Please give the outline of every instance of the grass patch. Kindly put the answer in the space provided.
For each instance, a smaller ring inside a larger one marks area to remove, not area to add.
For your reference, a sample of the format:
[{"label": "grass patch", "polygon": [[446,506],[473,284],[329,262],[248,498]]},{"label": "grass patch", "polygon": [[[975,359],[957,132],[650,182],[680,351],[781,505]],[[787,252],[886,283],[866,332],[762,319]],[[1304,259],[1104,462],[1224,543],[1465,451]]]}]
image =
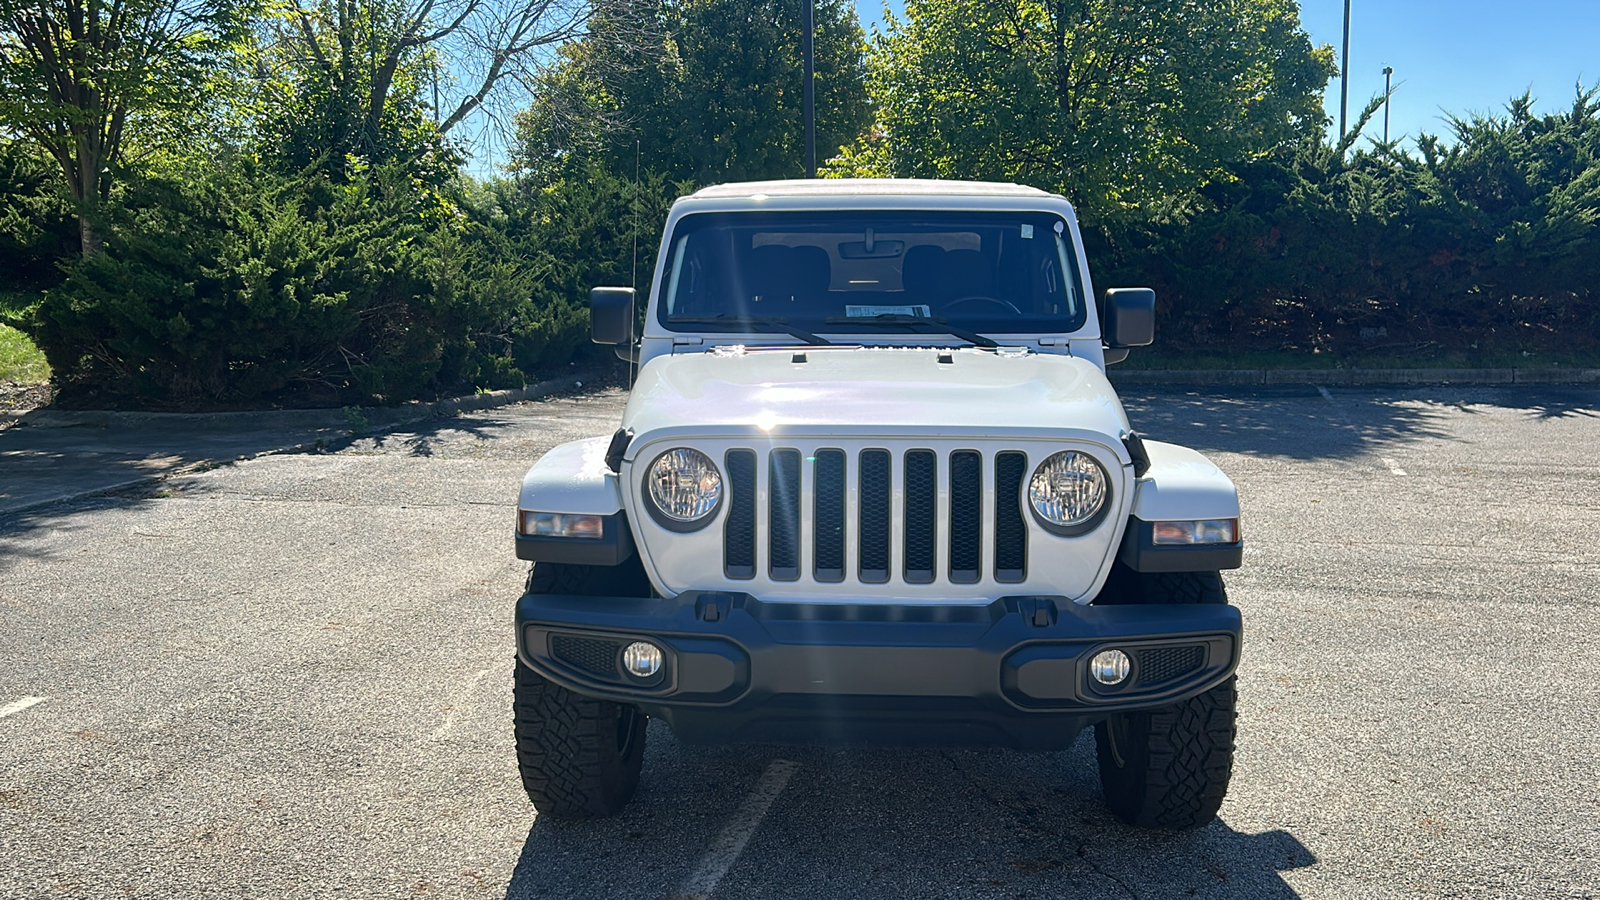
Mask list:
[{"label": "grass patch", "polygon": [[23,384],[39,384],[49,380],[50,371],[43,354],[25,334],[9,326],[0,324],[0,382],[9,382]]},{"label": "grass patch", "polygon": [[49,380],[50,370],[43,354],[24,333],[4,323],[5,318],[22,313],[38,301],[40,296],[34,294],[0,291],[0,383],[39,384]]}]

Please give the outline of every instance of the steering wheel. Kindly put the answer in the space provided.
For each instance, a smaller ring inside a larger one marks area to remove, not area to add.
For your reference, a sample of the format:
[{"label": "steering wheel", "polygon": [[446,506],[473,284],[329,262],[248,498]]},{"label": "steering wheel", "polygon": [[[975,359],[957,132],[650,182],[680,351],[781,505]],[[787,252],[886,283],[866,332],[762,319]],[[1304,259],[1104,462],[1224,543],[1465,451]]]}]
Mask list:
[{"label": "steering wheel", "polygon": [[1009,301],[986,295],[974,294],[958,298],[948,302],[941,307],[941,312],[949,312],[964,304],[972,305],[983,304],[998,308],[1006,314],[1019,317],[1023,315],[1019,308]]}]

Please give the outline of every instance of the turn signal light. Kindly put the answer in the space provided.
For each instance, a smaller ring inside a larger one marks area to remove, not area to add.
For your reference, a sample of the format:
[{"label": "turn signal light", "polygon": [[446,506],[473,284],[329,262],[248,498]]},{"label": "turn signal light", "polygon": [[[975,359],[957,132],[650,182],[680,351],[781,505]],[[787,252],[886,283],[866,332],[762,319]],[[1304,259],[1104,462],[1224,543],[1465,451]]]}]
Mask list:
[{"label": "turn signal light", "polygon": [[603,537],[603,516],[588,514],[563,514],[520,510],[518,526],[520,535],[534,537],[554,537],[598,540]]},{"label": "turn signal light", "polygon": [[1158,545],[1193,545],[1238,543],[1239,536],[1238,518],[1183,521],[1158,521],[1153,523],[1152,543]]}]

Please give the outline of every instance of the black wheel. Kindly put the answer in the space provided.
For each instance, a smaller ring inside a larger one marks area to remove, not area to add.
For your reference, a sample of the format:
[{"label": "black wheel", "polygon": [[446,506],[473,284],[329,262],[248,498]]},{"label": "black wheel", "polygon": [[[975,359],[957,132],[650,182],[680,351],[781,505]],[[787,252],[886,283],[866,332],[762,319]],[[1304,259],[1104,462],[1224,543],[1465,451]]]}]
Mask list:
[{"label": "black wheel", "polygon": [[[567,820],[611,816],[621,810],[635,793],[640,777],[646,740],[647,717],[635,707],[579,695],[543,678],[518,660],[515,671],[513,711],[518,764],[525,791],[540,814]],[[623,596],[642,588],[648,594],[648,584],[636,559],[622,567],[591,567],[539,563],[529,575],[529,592]]]},{"label": "black wheel", "polygon": [[[1223,801],[1231,775],[1236,733],[1236,680],[1230,677],[1226,682],[1198,696],[1167,707],[1141,712],[1115,714],[1096,726],[1097,757],[1106,804],[1116,816],[1135,826],[1183,830],[1204,826],[1215,817]],[[1137,573],[1125,569],[1116,573],[1097,603],[1227,603],[1225,589],[1218,572],[1168,573]]]}]

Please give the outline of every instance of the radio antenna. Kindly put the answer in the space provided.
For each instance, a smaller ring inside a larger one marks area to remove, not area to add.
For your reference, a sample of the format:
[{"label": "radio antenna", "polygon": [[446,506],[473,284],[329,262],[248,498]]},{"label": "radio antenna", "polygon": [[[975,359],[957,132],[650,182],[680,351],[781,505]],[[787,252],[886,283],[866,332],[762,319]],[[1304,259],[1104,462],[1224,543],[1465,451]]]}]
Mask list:
[{"label": "radio antenna", "polygon": [[[632,194],[632,257],[630,277],[630,285],[635,289],[635,304],[637,304],[637,290],[638,232],[641,142],[636,138],[636,164],[635,177]],[[639,348],[634,347],[633,331],[638,319],[636,305],[629,323],[629,382],[630,388],[637,377],[638,356]]]}]

